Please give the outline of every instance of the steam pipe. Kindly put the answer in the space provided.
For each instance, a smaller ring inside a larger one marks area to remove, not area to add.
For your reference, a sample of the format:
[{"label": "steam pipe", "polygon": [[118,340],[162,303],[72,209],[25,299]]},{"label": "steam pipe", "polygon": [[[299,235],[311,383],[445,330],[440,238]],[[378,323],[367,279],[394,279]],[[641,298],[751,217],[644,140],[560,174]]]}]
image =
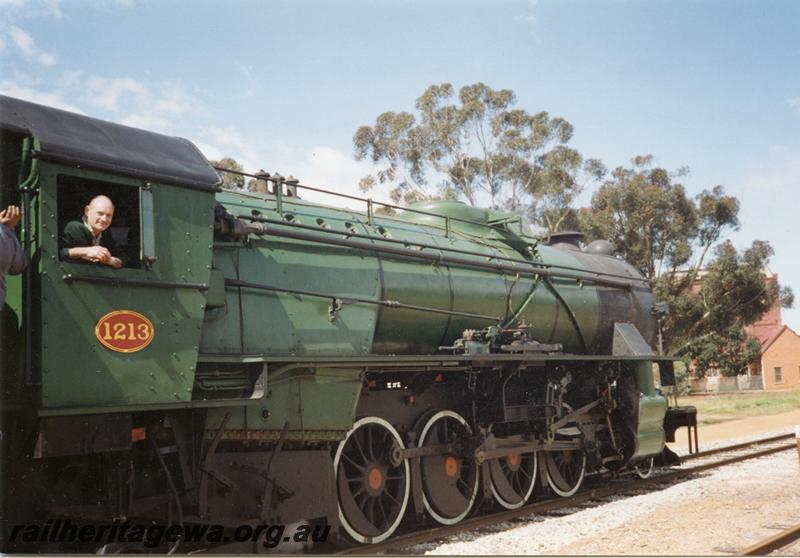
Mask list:
[{"label": "steam pipe", "polygon": [[392,244],[401,244],[406,247],[414,247],[425,249],[438,250],[486,258],[490,260],[498,260],[527,265],[540,265],[547,269],[551,268],[583,272],[599,278],[604,277],[610,277],[637,281],[643,284],[648,283],[646,279],[605,272],[594,272],[574,267],[555,264],[549,264],[496,255],[488,255],[472,251],[449,247],[374,236],[356,233],[344,233],[329,229],[252,215],[240,214],[236,218],[264,223],[342,236],[343,235],[349,238],[360,238]]},{"label": "steam pipe", "polygon": [[432,254],[381,246],[370,243],[350,241],[345,239],[329,238],[324,238],[317,234],[312,235],[290,231],[284,231],[268,228],[264,233],[272,236],[339,246],[373,252],[385,253],[397,256],[425,260],[437,263],[460,265],[467,267],[489,269],[536,276],[571,279],[607,286],[631,290],[633,286],[632,281],[621,281],[610,279],[603,279],[576,273],[562,272],[554,272],[545,268],[534,265],[528,268],[497,263],[487,263],[456,257]]}]

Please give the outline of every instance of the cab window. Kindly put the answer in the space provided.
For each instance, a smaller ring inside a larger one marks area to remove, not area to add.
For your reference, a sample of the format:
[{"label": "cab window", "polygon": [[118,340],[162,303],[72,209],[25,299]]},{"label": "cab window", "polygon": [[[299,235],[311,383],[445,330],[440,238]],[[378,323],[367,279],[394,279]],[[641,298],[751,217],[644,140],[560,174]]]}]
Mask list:
[{"label": "cab window", "polygon": [[[142,268],[140,217],[140,197],[139,188],[130,186],[64,175],[58,176],[58,212],[59,248],[63,248],[61,238],[69,222],[74,221],[82,222],[84,209],[95,196],[104,195],[112,200],[114,207],[113,218],[110,227],[102,234],[112,236],[114,249],[112,255],[121,259],[125,268]],[[61,257],[66,261],[96,265],[82,260]]]}]

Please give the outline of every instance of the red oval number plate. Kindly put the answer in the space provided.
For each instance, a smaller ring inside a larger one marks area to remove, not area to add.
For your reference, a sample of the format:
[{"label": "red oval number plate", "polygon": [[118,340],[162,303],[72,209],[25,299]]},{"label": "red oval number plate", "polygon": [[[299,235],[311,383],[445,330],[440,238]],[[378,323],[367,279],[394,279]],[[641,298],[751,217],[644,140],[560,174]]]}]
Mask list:
[{"label": "red oval number plate", "polygon": [[109,349],[119,352],[128,353],[140,351],[150,344],[154,336],[154,328],[151,322],[143,315],[129,310],[119,310],[111,312],[100,318],[95,328],[95,334],[98,340]]}]

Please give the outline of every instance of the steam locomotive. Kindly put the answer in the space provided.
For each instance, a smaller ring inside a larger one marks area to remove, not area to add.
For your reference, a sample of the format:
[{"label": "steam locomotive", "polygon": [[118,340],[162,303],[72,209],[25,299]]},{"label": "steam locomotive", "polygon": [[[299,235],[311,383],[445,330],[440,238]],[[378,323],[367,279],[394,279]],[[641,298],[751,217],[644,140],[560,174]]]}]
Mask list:
[{"label": "steam locomotive", "polygon": [[[646,279],[601,240],[583,247],[579,236],[563,232],[542,240],[529,234],[518,216],[452,201],[428,201],[400,209],[345,195],[344,204],[360,204],[359,211],[308,202],[302,196],[311,188],[277,175],[256,174],[257,192],[222,191],[218,173],[191,142],[0,96],[0,207],[15,202],[23,207],[21,238],[31,262],[23,276],[9,278],[2,337],[2,468],[4,551],[20,548],[10,535],[12,526],[54,517],[95,523],[140,518],[172,524],[234,526],[301,523],[329,526],[332,534],[366,544],[384,540],[413,517],[450,525],[485,507],[521,508],[538,487],[564,497],[576,493],[588,471],[634,469],[644,476],[664,451],[667,402],[653,383],[656,369],[662,386],[675,382],[671,360],[652,351],[658,308]],[[110,231],[127,262],[121,270],[59,257],[59,233],[98,194],[109,196],[117,207]]]}]

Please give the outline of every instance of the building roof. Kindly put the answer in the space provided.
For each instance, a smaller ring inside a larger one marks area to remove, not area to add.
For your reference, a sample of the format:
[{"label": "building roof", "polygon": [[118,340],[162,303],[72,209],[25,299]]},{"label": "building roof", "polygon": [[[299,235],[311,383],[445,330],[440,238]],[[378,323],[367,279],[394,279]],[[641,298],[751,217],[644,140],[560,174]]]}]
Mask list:
[{"label": "building roof", "polygon": [[783,330],[784,326],[780,326],[776,329],[774,328],[760,327],[754,328],[749,326],[745,329],[749,335],[756,338],[762,347],[767,343],[771,343]]},{"label": "building roof", "polygon": [[784,332],[784,331],[788,330],[797,337],[799,337],[797,333],[787,325],[785,325],[782,327],[770,337],[766,341],[762,342],[761,351],[762,354],[766,352],[769,348]]},{"label": "building roof", "polygon": [[105,121],[58,109],[0,95],[0,129],[35,137],[41,144],[36,156],[42,159],[72,165],[76,165],[205,190],[216,190],[220,181],[219,176],[194,144],[183,138],[168,136]]}]

